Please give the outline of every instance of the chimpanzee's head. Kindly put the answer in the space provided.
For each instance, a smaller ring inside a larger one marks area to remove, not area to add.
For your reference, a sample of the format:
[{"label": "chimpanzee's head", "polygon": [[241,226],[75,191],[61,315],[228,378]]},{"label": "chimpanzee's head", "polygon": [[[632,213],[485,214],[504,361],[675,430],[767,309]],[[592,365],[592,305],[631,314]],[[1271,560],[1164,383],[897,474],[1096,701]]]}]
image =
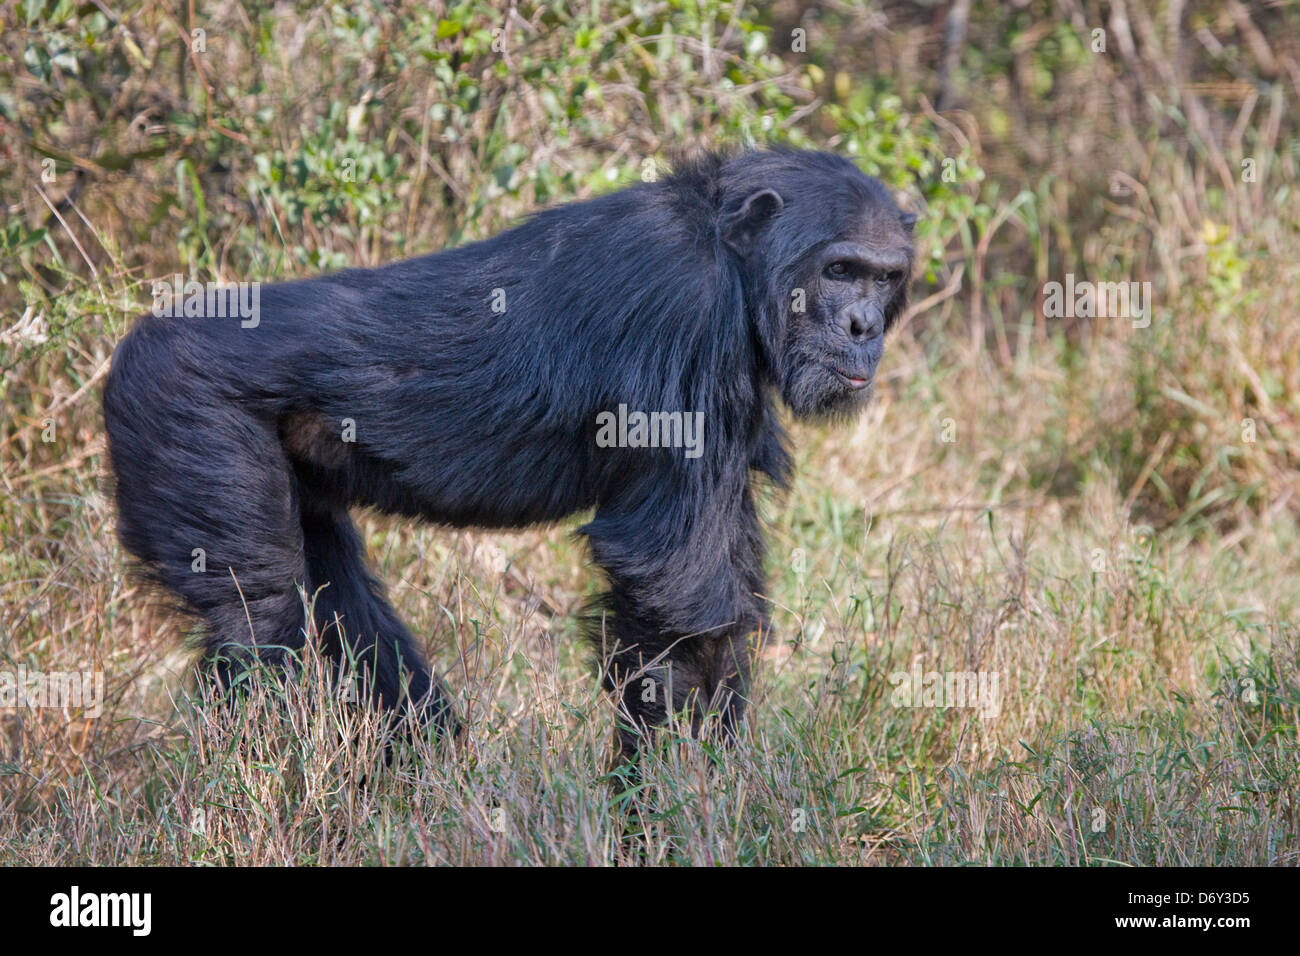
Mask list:
[{"label": "chimpanzee's head", "polygon": [[748,153],[731,160],[724,171],[723,232],[741,267],[750,315],[762,346],[768,374],[794,415],[804,418],[837,418],[854,414],[866,404],[882,353],[884,336],[905,308],[913,261],[912,228],[916,217],[899,211],[881,182],[865,175],[847,160],[828,153],[781,151]]}]

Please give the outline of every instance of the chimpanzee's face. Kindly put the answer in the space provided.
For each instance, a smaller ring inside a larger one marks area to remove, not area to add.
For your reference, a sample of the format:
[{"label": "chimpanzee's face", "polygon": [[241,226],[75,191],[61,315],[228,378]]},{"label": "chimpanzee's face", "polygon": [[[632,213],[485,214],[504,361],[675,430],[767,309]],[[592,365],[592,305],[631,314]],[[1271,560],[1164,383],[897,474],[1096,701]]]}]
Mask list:
[{"label": "chimpanzee's face", "polygon": [[883,350],[884,335],[905,307],[913,255],[911,228],[914,217],[904,215],[888,199],[875,199],[848,230],[808,252],[802,268],[802,304],[797,292],[785,306],[788,311],[786,347],[780,362],[779,384],[783,400],[799,418],[841,418],[858,412],[868,400]]}]

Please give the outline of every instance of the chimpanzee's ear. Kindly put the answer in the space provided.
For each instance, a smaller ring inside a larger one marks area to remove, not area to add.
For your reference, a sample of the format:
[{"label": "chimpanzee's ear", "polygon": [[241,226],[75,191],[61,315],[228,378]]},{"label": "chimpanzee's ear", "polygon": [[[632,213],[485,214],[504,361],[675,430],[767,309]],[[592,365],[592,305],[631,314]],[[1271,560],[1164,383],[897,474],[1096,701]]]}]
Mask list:
[{"label": "chimpanzee's ear", "polygon": [[912,213],[901,213],[899,219],[900,223],[910,235],[917,220],[916,214]]},{"label": "chimpanzee's ear", "polygon": [[747,252],[765,226],[782,210],[784,203],[779,194],[770,189],[763,189],[753,193],[746,198],[738,210],[723,217],[722,227],[724,241],[734,249],[740,252]]}]

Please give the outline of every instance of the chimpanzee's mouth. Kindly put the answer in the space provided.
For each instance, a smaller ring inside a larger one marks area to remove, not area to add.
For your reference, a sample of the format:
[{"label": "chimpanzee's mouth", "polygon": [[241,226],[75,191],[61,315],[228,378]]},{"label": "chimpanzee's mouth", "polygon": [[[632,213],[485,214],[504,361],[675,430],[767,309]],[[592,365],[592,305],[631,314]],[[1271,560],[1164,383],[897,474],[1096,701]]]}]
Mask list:
[{"label": "chimpanzee's mouth", "polygon": [[869,386],[871,382],[870,376],[859,372],[852,373],[846,372],[832,366],[827,367],[849,388],[853,390],[860,390]]}]

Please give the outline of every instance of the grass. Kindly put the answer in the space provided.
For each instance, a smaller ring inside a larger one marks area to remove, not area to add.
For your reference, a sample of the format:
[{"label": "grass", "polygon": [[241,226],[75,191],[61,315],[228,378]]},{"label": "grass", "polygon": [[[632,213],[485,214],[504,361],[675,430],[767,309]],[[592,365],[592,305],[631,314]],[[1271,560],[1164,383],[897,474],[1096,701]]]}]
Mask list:
[{"label": "grass", "polygon": [[[470,726],[465,747],[450,752],[419,738],[386,770],[375,715],[325,694],[319,660],[309,655],[296,682],[261,682],[242,708],[215,707],[186,675],[185,622],[132,583],[111,536],[111,511],[95,488],[98,459],[72,460],[45,479],[29,477],[5,510],[5,628],[12,658],[55,671],[91,661],[108,675],[106,713],[95,721],[51,710],[8,712],[0,838],[4,860],[23,863],[368,864],[596,864],[629,861],[620,837],[632,818],[652,823],[646,862],[692,864],[1293,864],[1300,861],[1300,685],[1296,672],[1295,527],[1281,521],[1226,549],[1186,528],[1136,528],[1125,519],[1124,488],[1093,473],[1077,500],[1063,502],[1004,476],[1029,473],[1053,405],[971,424],[1000,432],[994,456],[985,437],[943,442],[930,405],[936,392],[954,409],[962,387],[979,388],[986,408],[1011,403],[1042,376],[1003,377],[992,395],[980,355],[931,374],[918,365],[920,350],[901,340],[889,360],[895,375],[861,423],[842,431],[803,430],[800,477],[786,502],[771,501],[774,635],[756,684],[749,737],[715,764],[707,747],[672,734],[636,788],[606,773],[614,711],[597,691],[572,617],[594,583],[568,527],[509,535],[452,532],[368,518],[363,527],[400,610],[429,644]],[[896,674],[998,674],[1000,697],[996,717],[971,707],[900,706]]]}]

